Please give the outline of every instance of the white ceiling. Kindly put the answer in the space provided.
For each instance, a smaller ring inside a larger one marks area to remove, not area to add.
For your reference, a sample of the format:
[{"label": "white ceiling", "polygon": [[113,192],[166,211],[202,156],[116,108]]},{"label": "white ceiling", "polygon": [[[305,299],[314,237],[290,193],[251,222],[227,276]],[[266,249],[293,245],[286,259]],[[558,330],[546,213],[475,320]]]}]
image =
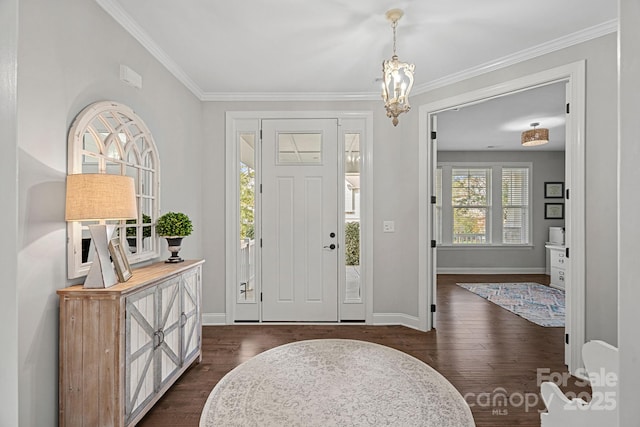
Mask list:
[{"label": "white ceiling", "polygon": [[[617,0],[482,0],[397,0],[393,2],[378,0],[272,0],[268,1],[252,0],[214,1],[210,0],[95,0],[107,11],[201,100],[378,100],[382,61],[392,56],[392,29],[384,14],[390,8],[402,8],[405,14],[399,22],[397,52],[399,59],[416,64],[414,95],[616,31],[617,27]],[[469,117],[470,123],[459,128],[454,140],[462,136],[461,132],[499,119],[501,126],[519,119],[517,131],[480,141],[485,145],[503,145],[518,139],[523,120],[528,125],[529,116],[557,117],[557,106],[533,108],[532,101],[528,100],[531,112],[504,106],[490,117]],[[439,143],[447,143],[444,134]]]},{"label": "white ceiling", "polygon": [[[565,147],[565,125],[566,107],[565,82],[560,82],[492,99],[484,102],[437,114],[438,136],[438,151],[478,151],[482,150],[511,151],[563,151]],[[530,123],[538,122],[540,126],[549,129],[549,144],[530,147],[521,147],[521,132],[531,128]]]}]

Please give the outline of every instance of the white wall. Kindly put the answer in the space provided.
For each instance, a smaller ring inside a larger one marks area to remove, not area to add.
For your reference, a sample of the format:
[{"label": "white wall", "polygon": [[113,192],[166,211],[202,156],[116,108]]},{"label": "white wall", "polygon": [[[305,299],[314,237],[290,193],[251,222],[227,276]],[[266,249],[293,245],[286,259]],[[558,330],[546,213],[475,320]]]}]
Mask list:
[{"label": "white wall", "polygon": [[620,258],[618,266],[619,276],[619,327],[620,373],[619,377],[620,393],[618,401],[620,411],[619,426],[637,426],[640,419],[640,406],[637,401],[638,389],[640,389],[640,341],[637,328],[640,323],[640,311],[637,306],[640,299],[640,288],[638,279],[640,275],[640,244],[640,230],[637,226],[640,207],[640,194],[637,184],[640,180],[640,145],[638,139],[640,132],[640,122],[637,118],[640,114],[640,65],[638,53],[640,49],[640,4],[635,0],[619,0],[620,12],[620,57],[619,92],[620,96],[619,147],[619,175],[618,190],[621,195],[619,202],[619,225],[618,229]]},{"label": "white wall", "polygon": [[489,151],[455,152],[438,152],[438,161],[447,162],[532,162],[532,203],[531,207],[532,223],[532,241],[533,247],[521,248],[506,247],[500,248],[438,248],[437,263],[439,269],[492,269],[499,273],[535,272],[536,269],[544,272],[546,261],[546,252],[545,243],[548,238],[548,228],[552,226],[564,226],[564,220],[544,220],[544,202],[553,202],[559,199],[544,199],[544,181],[556,182],[564,181],[565,159],[564,152],[556,151],[541,151],[529,152],[515,151],[511,152]]},{"label": "white wall", "polygon": [[[204,313],[224,313],[224,232],[218,224],[223,224],[224,208],[215,194],[224,194],[224,111],[374,110],[374,145],[373,149],[374,191],[374,313],[401,313],[410,316],[418,316],[417,280],[418,272],[417,246],[418,242],[417,230],[418,124],[418,106],[583,59],[587,59],[587,166],[587,231],[587,339],[600,338],[616,343],[616,293],[616,263],[615,218],[604,206],[616,206],[615,177],[616,156],[614,135],[616,126],[616,36],[612,34],[512,66],[417,96],[412,99],[413,111],[400,117],[400,125],[395,129],[386,117],[380,102],[205,102],[204,109],[206,157],[213,162],[204,172],[203,180],[207,186],[203,193],[204,217],[212,220],[205,225],[207,239],[204,243],[204,254],[208,261],[205,267],[205,275],[214,278],[215,286],[204,296]],[[395,220],[397,233],[381,233],[383,220]]]},{"label": "white wall", "polygon": [[[206,102],[203,109],[205,128],[205,156],[212,163],[204,171],[203,216],[208,219],[205,228],[204,254],[206,259],[203,275],[212,279],[216,286],[204,294],[204,313],[220,314],[225,312],[225,269],[224,222],[225,206],[220,202],[225,190],[225,166],[224,161],[225,111],[296,111],[303,110],[326,111],[374,111],[374,120],[373,168],[374,172],[373,220],[374,268],[373,280],[374,294],[374,313],[404,313],[417,317],[417,233],[417,183],[414,179],[417,175],[417,148],[415,143],[417,136],[416,128],[412,141],[407,134],[412,125],[403,123],[403,119],[395,129],[385,114],[383,104],[379,102],[234,102],[230,103]],[[383,220],[396,220],[396,233],[382,233]]]},{"label": "white wall", "polygon": [[414,106],[433,102],[559,66],[586,59],[586,195],[586,303],[587,307],[586,330],[586,339],[602,339],[615,345],[617,341],[616,315],[617,311],[617,250],[615,205],[617,205],[616,186],[617,151],[616,146],[617,115],[616,64],[616,34],[611,34],[599,38],[451,85],[414,97],[412,102]]},{"label": "white wall", "polygon": [[[11,341],[13,329],[18,328],[17,340],[20,426],[55,426],[57,415],[57,363],[58,306],[55,291],[67,285],[65,256],[64,191],[67,129],[77,112],[95,100],[112,99],[130,105],[145,121],[155,136],[162,162],[162,209],[186,211],[194,220],[194,235],[185,240],[181,256],[205,258],[203,299],[205,313],[224,313],[224,115],[226,110],[374,110],[373,168],[374,172],[374,312],[417,316],[418,260],[417,256],[418,192],[418,106],[468,91],[582,59],[587,58],[587,337],[616,342],[616,265],[617,251],[615,211],[616,127],[616,36],[610,35],[415,97],[413,111],[402,117],[396,129],[385,115],[380,102],[276,102],[200,103],[93,1],[77,0],[50,2],[42,0],[22,0],[19,12],[17,145],[19,188],[8,188],[9,198],[18,192],[17,274],[8,266],[8,281],[15,275],[18,315],[12,314],[10,305],[2,315],[9,322],[0,329]],[[137,90],[118,82],[119,63],[125,63],[144,76],[143,89]],[[9,24],[0,31],[3,36],[13,32],[11,18],[19,2],[2,3],[3,20],[7,9]],[[383,220],[396,220],[396,233],[382,233]],[[16,169],[8,166],[1,171],[3,180],[10,181]],[[10,211],[2,215],[8,225],[17,222]],[[12,129],[2,127],[2,137],[11,136]],[[9,397],[16,381],[9,376]]]},{"label": "white wall", "polygon": [[0,191],[4,204],[0,212],[0,222],[4,227],[2,243],[0,247],[0,257],[3,277],[2,294],[0,301],[0,337],[3,347],[0,368],[0,400],[2,407],[0,414],[0,426],[18,426],[18,394],[19,386],[18,369],[19,365],[18,350],[17,266],[17,256],[16,252],[18,231],[17,208],[18,195],[17,190],[17,148],[14,142],[16,139],[17,57],[18,7],[18,0],[7,0],[0,3],[0,138],[2,149],[0,160]]},{"label": "white wall", "polygon": [[[152,130],[160,154],[162,175],[161,210],[180,210],[189,214],[194,222],[195,234],[184,241],[181,256],[202,257],[201,175],[202,163],[200,152],[202,141],[201,103],[108,15],[94,1],[74,0],[55,2],[40,0],[20,0],[18,50],[18,125],[19,211],[17,275],[19,330],[19,404],[20,426],[52,426],[57,424],[58,399],[58,302],[55,291],[71,283],[66,280],[66,229],[64,219],[65,180],[67,165],[67,132],[74,117],[86,105],[99,100],[115,100],[131,106]],[[120,63],[127,64],[143,76],[143,87],[140,91],[118,81]],[[169,255],[163,242],[163,258]]]}]

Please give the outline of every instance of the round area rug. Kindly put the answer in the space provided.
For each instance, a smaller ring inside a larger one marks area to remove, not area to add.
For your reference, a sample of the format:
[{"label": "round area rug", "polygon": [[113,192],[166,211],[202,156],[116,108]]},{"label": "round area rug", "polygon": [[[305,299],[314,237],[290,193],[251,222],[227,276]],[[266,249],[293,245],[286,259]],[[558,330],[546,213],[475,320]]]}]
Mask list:
[{"label": "round area rug", "polygon": [[443,376],[420,360],[392,348],[363,341],[335,339],[323,339],[296,342],[280,346],[264,352],[243,363],[225,375],[212,391],[204,407],[199,427],[240,426],[305,426],[383,426],[406,427],[414,426],[453,427],[475,426],[469,407],[461,395]]}]

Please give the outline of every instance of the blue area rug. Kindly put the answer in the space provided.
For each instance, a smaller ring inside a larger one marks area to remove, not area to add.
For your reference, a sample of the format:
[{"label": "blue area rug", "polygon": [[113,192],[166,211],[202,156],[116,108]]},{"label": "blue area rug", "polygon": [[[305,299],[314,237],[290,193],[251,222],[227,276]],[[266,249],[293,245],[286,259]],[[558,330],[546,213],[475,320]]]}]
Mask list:
[{"label": "blue area rug", "polygon": [[534,283],[456,283],[460,286],[538,325],[548,327],[565,327],[565,291]]}]

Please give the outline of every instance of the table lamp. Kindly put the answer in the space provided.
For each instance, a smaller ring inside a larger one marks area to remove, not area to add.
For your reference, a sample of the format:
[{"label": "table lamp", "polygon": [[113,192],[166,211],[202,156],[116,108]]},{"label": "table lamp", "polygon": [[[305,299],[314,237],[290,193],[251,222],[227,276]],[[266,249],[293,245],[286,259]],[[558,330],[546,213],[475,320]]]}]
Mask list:
[{"label": "table lamp", "polygon": [[108,245],[116,225],[105,225],[104,220],[123,220],[137,218],[136,192],[133,178],[128,176],[108,174],[76,174],[67,176],[65,221],[100,221],[100,224],[90,225],[89,230],[97,254],[92,263],[84,284],[84,288],[109,288],[118,282],[110,258]]}]

